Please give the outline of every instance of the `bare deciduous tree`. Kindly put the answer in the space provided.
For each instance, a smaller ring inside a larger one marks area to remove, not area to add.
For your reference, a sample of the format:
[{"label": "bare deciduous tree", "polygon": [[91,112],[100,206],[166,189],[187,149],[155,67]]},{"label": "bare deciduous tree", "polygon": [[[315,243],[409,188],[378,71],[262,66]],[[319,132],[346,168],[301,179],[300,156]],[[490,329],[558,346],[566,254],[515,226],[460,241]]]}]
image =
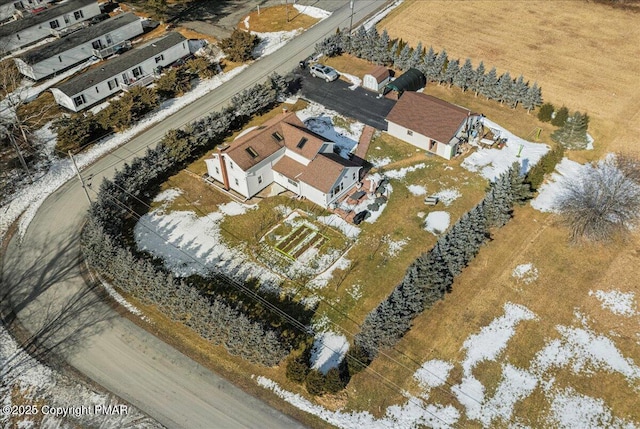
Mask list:
[{"label": "bare deciduous tree", "polygon": [[556,203],[565,221],[570,228],[572,241],[584,238],[593,241],[606,241],[621,233],[628,232],[629,228],[633,226],[640,214],[640,185],[616,165],[616,160],[608,159],[584,170],[578,179],[564,182],[562,191],[556,199]]}]

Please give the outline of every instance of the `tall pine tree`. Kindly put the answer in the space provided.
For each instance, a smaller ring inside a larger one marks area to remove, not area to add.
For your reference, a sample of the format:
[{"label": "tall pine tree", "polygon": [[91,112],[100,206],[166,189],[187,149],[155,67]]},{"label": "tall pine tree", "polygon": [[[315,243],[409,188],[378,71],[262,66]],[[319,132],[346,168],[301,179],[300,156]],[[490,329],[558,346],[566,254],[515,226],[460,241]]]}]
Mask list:
[{"label": "tall pine tree", "polygon": [[482,90],[484,84],[485,76],[485,67],[483,62],[481,61],[477,69],[475,70],[472,82],[470,87],[474,92],[476,98]]},{"label": "tall pine tree", "polygon": [[497,72],[494,66],[485,76],[480,91],[480,93],[488,99],[493,100],[498,100],[498,83]]},{"label": "tall pine tree", "polygon": [[450,60],[448,64],[444,74],[443,81],[451,87],[457,76],[460,70],[459,61],[458,59],[454,60]]},{"label": "tall pine tree", "polygon": [[538,86],[536,81],[534,84],[527,89],[527,93],[522,101],[522,105],[527,111],[528,114],[534,109],[542,104],[543,100],[542,99],[541,89]]},{"label": "tall pine tree", "polygon": [[475,76],[475,74],[470,58],[466,58],[464,65],[460,69],[453,82],[457,86],[463,90],[463,92],[467,90],[470,86]]}]

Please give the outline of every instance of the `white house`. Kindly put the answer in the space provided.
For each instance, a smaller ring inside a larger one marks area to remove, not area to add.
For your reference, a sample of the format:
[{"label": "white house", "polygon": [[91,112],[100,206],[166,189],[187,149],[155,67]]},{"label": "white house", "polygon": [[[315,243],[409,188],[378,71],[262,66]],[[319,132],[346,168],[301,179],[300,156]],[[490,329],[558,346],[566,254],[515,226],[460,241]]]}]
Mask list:
[{"label": "white house", "polygon": [[378,92],[382,92],[384,88],[391,79],[390,70],[383,66],[376,66],[364,75],[363,82],[362,86],[367,89]]},{"label": "white house", "polygon": [[28,14],[34,9],[44,6],[54,0],[0,0],[0,22],[12,19],[14,16]]},{"label": "white house", "polygon": [[221,147],[209,159],[205,160],[209,176],[221,183],[227,189],[231,189],[249,199],[274,182],[291,191],[325,208],[345,194],[359,182],[360,166],[334,153],[334,143],[308,130],[295,113],[286,113],[268,121],[237,139],[229,145]]},{"label": "white house", "polygon": [[51,90],[57,103],[73,111],[77,112],[102,101],[121,90],[125,90],[133,86],[146,85],[152,82],[161,69],[184,57],[190,53],[188,40],[179,33],[172,32],[160,38],[155,39],[139,47],[99,64],[82,74],[56,87]]},{"label": "white house", "polygon": [[23,75],[35,80],[39,80],[86,60],[95,55],[103,57],[102,52],[114,50],[109,48],[120,46],[124,42],[143,33],[143,28],[140,19],[132,13],[124,13],[113,17],[94,25],[82,29],[62,38],[30,50],[14,58],[17,67]]},{"label": "white house", "polygon": [[481,115],[426,94],[406,91],[387,116],[388,128],[388,133],[419,148],[436,154],[447,159],[454,157],[458,152],[460,143],[471,140],[473,130],[477,122],[481,119]]},{"label": "white house", "polygon": [[25,14],[24,18],[9,22],[0,27],[0,50],[11,51],[29,45],[56,34],[61,31],[100,14],[100,8],[96,0],[70,0],[34,14]]}]

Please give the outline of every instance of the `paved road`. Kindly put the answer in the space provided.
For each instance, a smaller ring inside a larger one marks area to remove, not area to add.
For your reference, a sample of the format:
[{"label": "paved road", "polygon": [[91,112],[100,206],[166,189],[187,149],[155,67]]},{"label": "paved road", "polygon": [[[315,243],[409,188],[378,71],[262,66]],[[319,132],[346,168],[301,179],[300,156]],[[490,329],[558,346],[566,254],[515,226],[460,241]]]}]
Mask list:
[{"label": "paved road", "polygon": [[[88,377],[131,403],[169,428],[275,428],[300,427],[297,423],[241,391],[124,318],[99,301],[87,287],[80,274],[79,234],[88,206],[83,193],[76,181],[70,181],[47,199],[30,225],[22,243],[16,238],[9,243],[3,266],[0,302],[10,300],[22,324],[33,333],[37,332],[74,367]],[[93,175],[94,188],[105,177],[112,177],[115,169],[150,145],[157,143],[168,129],[182,126],[228,104],[233,94],[262,80],[274,70],[284,74],[296,66],[299,59],[310,54],[316,42],[349,22],[348,1],[326,1],[327,7],[334,6],[336,10],[332,16],[295,39],[278,52],[255,63],[234,79],[139,136],[85,170],[84,175]],[[356,21],[385,4],[384,0],[356,1]]]},{"label": "paved road", "polygon": [[344,115],[354,118],[379,130],[387,130],[387,124],[384,119],[394,106],[396,101],[385,98],[378,98],[378,94],[359,87],[354,90],[349,89],[352,84],[339,80],[328,83],[321,79],[312,77],[308,72],[297,72],[302,79],[302,94],[304,98],[317,102]]}]

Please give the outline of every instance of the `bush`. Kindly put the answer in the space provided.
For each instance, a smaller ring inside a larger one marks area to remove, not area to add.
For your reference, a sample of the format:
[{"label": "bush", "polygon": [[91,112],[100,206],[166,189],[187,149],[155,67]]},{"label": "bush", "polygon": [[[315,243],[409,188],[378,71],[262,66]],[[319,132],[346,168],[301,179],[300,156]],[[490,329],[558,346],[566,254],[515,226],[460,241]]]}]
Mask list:
[{"label": "bush", "polygon": [[346,387],[346,383],[341,376],[340,370],[337,368],[331,368],[325,376],[325,389],[327,393],[335,394],[342,390]]},{"label": "bush", "polygon": [[350,347],[348,353],[347,351],[346,360],[347,370],[350,377],[351,377],[365,369],[371,362],[370,358],[366,351],[360,346],[356,344]]},{"label": "bush", "polygon": [[588,122],[588,116],[577,111],[566,119],[563,126],[555,131],[551,136],[552,139],[569,149],[585,149],[589,142],[587,134]]},{"label": "bush", "polygon": [[74,152],[80,149],[87,144],[107,134],[109,130],[104,128],[98,121],[98,119],[90,111],[85,115],[81,114],[77,114],[69,116],[65,115],[53,122],[53,128],[57,133],[56,149],[62,152],[66,152],[70,150]]},{"label": "bush", "polygon": [[542,157],[539,162],[530,169],[525,178],[525,183],[529,184],[532,191],[537,191],[542,183],[546,174],[552,173],[557,164],[561,161],[564,156],[564,148],[562,145],[558,145]]},{"label": "bush", "polygon": [[538,119],[543,122],[550,122],[552,118],[555,108],[552,103],[544,103],[540,108],[537,115]]},{"label": "bush", "polygon": [[166,99],[182,95],[191,89],[191,77],[182,66],[178,68],[173,68],[166,70],[156,82],[155,87],[157,93],[161,98]]},{"label": "bush", "polygon": [[300,383],[304,382],[310,370],[309,366],[306,359],[302,355],[294,358],[289,359],[286,368],[286,375],[287,379],[295,382]]},{"label": "bush", "polygon": [[208,79],[214,76],[218,73],[218,68],[217,64],[211,62],[205,58],[201,57],[197,57],[190,60],[185,64],[187,72],[193,75],[197,75],[201,79]]},{"label": "bush", "polygon": [[150,111],[156,108],[159,103],[157,94],[154,90],[146,87],[134,87],[128,92],[127,92],[119,99],[111,101],[108,106],[97,114],[96,117],[100,125],[107,130],[112,129],[116,131],[121,131],[128,128]]},{"label": "bush", "polygon": [[557,110],[555,115],[551,120],[551,124],[557,127],[562,127],[565,123],[569,115],[568,108],[564,106]]},{"label": "bush", "polygon": [[244,62],[253,59],[253,51],[260,41],[258,37],[248,32],[242,31],[238,29],[235,29],[229,38],[224,39],[220,41],[220,46],[230,60],[236,62]]},{"label": "bush", "polygon": [[307,375],[305,382],[306,388],[309,394],[316,396],[323,395],[326,391],[325,381],[325,377],[322,373],[317,370],[311,370]]}]

